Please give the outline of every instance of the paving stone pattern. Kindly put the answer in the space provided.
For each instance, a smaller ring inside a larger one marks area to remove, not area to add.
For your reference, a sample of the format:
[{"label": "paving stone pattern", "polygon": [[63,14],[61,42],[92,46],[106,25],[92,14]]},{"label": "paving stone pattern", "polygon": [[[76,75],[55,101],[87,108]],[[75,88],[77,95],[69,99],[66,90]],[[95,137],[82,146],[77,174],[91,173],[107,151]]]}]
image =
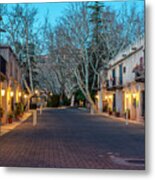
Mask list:
[{"label": "paving stone pattern", "polygon": [[90,115],[89,113],[81,110],[68,108],[69,109],[52,109],[44,110],[42,115],[38,114],[38,123],[36,127],[32,127],[32,118],[30,118],[15,129],[4,136],[0,137],[0,166],[12,167],[40,167],[63,168],[82,168],[105,169],[144,169],[144,167],[138,166],[128,166],[117,164],[112,160],[111,156],[126,158],[145,158],[144,143],[145,138],[144,133],[144,126],[140,125],[132,124],[125,126],[125,123],[108,119],[101,116]]}]

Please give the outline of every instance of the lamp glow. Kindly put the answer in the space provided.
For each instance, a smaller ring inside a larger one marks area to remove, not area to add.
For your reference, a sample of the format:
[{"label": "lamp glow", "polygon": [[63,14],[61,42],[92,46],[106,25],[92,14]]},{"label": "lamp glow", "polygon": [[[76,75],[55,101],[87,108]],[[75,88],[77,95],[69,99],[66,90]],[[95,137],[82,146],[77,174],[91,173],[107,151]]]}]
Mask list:
[{"label": "lamp glow", "polygon": [[35,90],[35,94],[38,94],[38,90]]},{"label": "lamp glow", "polygon": [[109,99],[112,99],[112,95],[109,95]]},{"label": "lamp glow", "polygon": [[21,96],[21,92],[20,91],[18,95],[19,95],[20,98]]},{"label": "lamp glow", "polygon": [[95,99],[99,99],[99,96],[98,95],[94,96],[97,98]]},{"label": "lamp glow", "polygon": [[137,97],[136,96],[135,92],[133,95],[133,98]]},{"label": "lamp glow", "polygon": [[14,93],[12,90],[10,93],[11,98],[12,96],[13,98]]},{"label": "lamp glow", "polygon": [[1,91],[1,95],[4,96],[5,96],[5,90],[3,88]]},{"label": "lamp glow", "polygon": [[26,93],[24,96],[25,100],[27,97]]}]

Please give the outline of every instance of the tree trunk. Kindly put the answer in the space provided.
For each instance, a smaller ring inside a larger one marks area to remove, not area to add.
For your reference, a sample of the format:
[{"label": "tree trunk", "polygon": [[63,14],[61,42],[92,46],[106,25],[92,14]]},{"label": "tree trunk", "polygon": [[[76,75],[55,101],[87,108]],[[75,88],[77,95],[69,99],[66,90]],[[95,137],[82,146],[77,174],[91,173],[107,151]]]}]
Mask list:
[{"label": "tree trunk", "polygon": [[64,96],[62,92],[60,95],[60,106],[63,106],[64,102]]},{"label": "tree trunk", "polygon": [[102,90],[101,90],[99,91],[98,92],[98,112],[100,112],[100,114],[103,110],[103,106],[102,97]]},{"label": "tree trunk", "polygon": [[96,112],[97,114],[97,109],[94,103],[90,105],[90,112],[93,116]]},{"label": "tree trunk", "polygon": [[71,100],[71,107],[74,107],[75,97],[75,95],[72,95]]}]

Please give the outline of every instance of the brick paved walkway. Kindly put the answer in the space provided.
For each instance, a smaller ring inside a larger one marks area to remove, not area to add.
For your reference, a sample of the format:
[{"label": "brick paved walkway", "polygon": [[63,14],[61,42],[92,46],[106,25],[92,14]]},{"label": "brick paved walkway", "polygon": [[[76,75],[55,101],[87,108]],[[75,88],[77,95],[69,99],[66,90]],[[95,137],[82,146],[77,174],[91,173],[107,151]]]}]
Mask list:
[{"label": "brick paved walkway", "polygon": [[45,110],[42,115],[38,115],[38,123],[36,127],[32,127],[32,119],[30,119],[19,126],[14,130],[5,135],[0,138],[0,166],[29,167],[42,167],[65,168],[90,168],[113,169],[111,168],[120,169],[145,169],[141,166],[137,166],[120,164],[113,160],[115,157],[124,158],[144,158],[144,127],[140,125],[129,125],[127,128],[123,122],[115,122],[112,120],[104,118],[101,116],[92,116],[85,112],[75,109],[52,109],[50,110]]}]

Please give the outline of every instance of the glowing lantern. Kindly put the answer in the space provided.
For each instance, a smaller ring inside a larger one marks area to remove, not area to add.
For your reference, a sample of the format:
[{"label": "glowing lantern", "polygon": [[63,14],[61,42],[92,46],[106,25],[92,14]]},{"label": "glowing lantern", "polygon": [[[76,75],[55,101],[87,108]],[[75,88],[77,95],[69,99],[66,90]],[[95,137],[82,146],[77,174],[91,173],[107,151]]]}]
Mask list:
[{"label": "glowing lantern", "polygon": [[136,96],[135,92],[133,95],[133,98],[137,97]]},{"label": "glowing lantern", "polygon": [[12,90],[10,93],[11,98],[12,96],[13,98],[14,93]]},{"label": "glowing lantern", "polygon": [[24,96],[25,100],[27,97],[26,93]]},{"label": "glowing lantern", "polygon": [[5,90],[3,88],[1,91],[1,95],[4,96],[5,96]]}]

